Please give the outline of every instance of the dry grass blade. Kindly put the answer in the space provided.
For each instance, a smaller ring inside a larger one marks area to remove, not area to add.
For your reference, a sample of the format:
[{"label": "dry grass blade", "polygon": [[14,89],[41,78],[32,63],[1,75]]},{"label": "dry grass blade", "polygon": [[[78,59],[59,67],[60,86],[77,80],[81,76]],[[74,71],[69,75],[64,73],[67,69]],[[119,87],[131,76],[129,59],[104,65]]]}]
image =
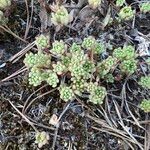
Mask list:
[{"label": "dry grass blade", "polygon": [[114,127],[110,127],[105,121],[91,116],[87,114],[86,117],[92,120],[100,125],[103,129],[96,128],[99,130],[102,130],[104,132],[110,132],[111,134],[116,136],[122,139],[127,140],[127,141],[137,145],[137,142],[139,146],[140,145],[141,149],[142,150],[144,149],[142,147],[136,140],[132,140],[134,139],[129,136],[125,134],[127,134],[127,133]]},{"label": "dry grass blade", "polygon": [[103,132],[107,133],[114,136],[118,137],[124,141],[132,150],[136,150],[135,149],[130,143],[131,142],[130,139],[129,140],[127,136],[126,138],[120,135],[107,130],[103,128],[102,129],[95,127],[92,126],[93,129]]},{"label": "dry grass blade", "polygon": [[16,54],[9,59],[10,62],[14,63],[19,60],[22,56],[32,48],[34,47],[35,43],[36,42],[33,42],[29,44],[24,48]]},{"label": "dry grass blade", "polygon": [[0,83],[1,83],[5,82],[14,78],[18,75],[22,73],[28,69],[24,67],[23,67],[21,68],[9,76],[1,80]]},{"label": "dry grass blade", "polygon": [[24,43],[28,43],[28,42],[17,35],[13,32],[6,26],[4,26],[0,25],[0,28],[6,32],[10,34],[16,38],[24,42]]},{"label": "dry grass blade", "polygon": [[55,91],[57,88],[55,88],[47,92],[42,94],[30,101],[30,103],[26,106],[28,107],[24,108],[24,115],[28,109],[37,99],[42,98],[42,97],[47,95]]},{"label": "dry grass blade", "polygon": [[24,37],[24,39],[26,39],[30,29],[32,21],[33,15],[33,0],[31,2],[31,17],[29,14],[28,1],[26,0],[25,1],[27,13],[27,22],[26,29]]},{"label": "dry grass blade", "polygon": [[25,102],[24,106],[23,107],[22,112],[24,115],[24,111],[25,109],[27,104],[32,96],[39,91],[47,86],[48,85],[45,85],[39,88],[30,95]]},{"label": "dry grass blade", "polygon": [[37,132],[38,131],[31,121],[24,115],[14,106],[12,102],[8,100],[8,101],[15,110],[20,114],[22,118],[24,118],[27,123],[32,126],[33,129]]},{"label": "dry grass blade", "polygon": [[[144,150],[149,150],[150,148],[150,121],[146,126],[145,137],[144,146]],[[148,115],[145,117],[148,118]]]},{"label": "dry grass blade", "polygon": [[134,142],[139,146],[141,150],[144,150],[142,146],[134,137],[129,131],[127,127],[125,125],[122,119],[120,112],[118,108],[118,106],[116,102],[117,101],[113,101],[115,106],[116,111],[120,121],[119,123],[127,134],[134,140],[132,141],[136,141]]}]

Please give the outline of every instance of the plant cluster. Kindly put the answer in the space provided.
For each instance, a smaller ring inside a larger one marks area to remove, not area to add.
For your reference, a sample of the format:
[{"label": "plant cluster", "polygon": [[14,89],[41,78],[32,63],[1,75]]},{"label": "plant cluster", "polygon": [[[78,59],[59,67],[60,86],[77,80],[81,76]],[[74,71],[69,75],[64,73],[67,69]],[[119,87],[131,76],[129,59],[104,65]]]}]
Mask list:
[{"label": "plant cluster", "polygon": [[6,24],[8,20],[7,17],[5,17],[4,13],[7,8],[11,5],[11,0],[0,0],[0,24],[2,25]]},{"label": "plant cluster", "polygon": [[117,58],[118,61],[120,61],[119,67],[121,70],[123,72],[128,74],[132,74],[136,71],[137,67],[137,63],[135,50],[133,46],[129,45],[130,46],[125,46],[122,48],[120,47],[114,50],[113,55],[116,59]]},{"label": "plant cluster", "polygon": [[140,107],[143,111],[147,113],[150,112],[150,99],[146,100],[148,99],[145,99],[141,102]]},{"label": "plant cluster", "polygon": [[99,5],[100,7],[101,1],[102,0],[88,0],[89,6],[94,9],[96,9]]},{"label": "plant cluster", "polygon": [[62,6],[57,5],[53,5],[52,8],[54,12],[52,13],[51,14],[51,20],[53,24],[57,26],[60,25],[67,25],[70,21],[71,23],[72,17],[72,15],[68,13],[67,9],[62,5]]},{"label": "plant cluster", "polygon": [[141,4],[140,7],[140,11],[144,13],[150,12],[150,2],[145,2]]},{"label": "plant cluster", "polygon": [[138,81],[139,85],[140,85],[144,88],[150,89],[150,76],[142,76],[139,82]]},{"label": "plant cluster", "polygon": [[7,10],[5,9],[11,5],[11,0],[0,0],[0,10]]},{"label": "plant cluster", "polygon": [[43,145],[48,144],[49,136],[46,132],[42,131],[43,132],[37,132],[35,136],[35,140],[36,138],[35,143],[37,143],[39,148],[41,148]]},{"label": "plant cluster", "polygon": [[126,6],[122,8],[119,13],[119,18],[122,20],[129,20],[133,18],[134,17],[134,13],[136,13],[132,10],[131,6]]},{"label": "plant cluster", "polygon": [[123,5],[125,2],[125,0],[116,0],[116,6],[120,6],[119,7],[123,6]]},{"label": "plant cluster", "polygon": [[[105,87],[99,84],[100,79],[107,80],[107,82],[113,82],[114,78],[111,71],[115,70],[115,67],[119,65],[122,72],[129,74],[133,73],[136,69],[136,64],[134,48],[130,45],[122,48],[115,49],[113,55],[103,60],[99,60],[98,58],[105,50],[105,45],[101,42],[97,42],[95,38],[91,36],[85,38],[81,44],[73,43],[70,47],[65,44],[62,40],[58,41],[54,41],[50,47],[49,43],[47,38],[43,35],[36,38],[36,44],[39,49],[38,53],[34,54],[31,52],[27,54],[24,60],[25,65],[29,68],[29,84],[36,86],[40,85],[43,81],[47,82],[52,88],[58,87],[60,94],[60,98],[65,101],[73,99],[77,96],[81,96],[86,93],[89,95],[89,100],[95,104],[102,104],[103,101],[107,93]],[[45,52],[44,49],[47,49],[48,46],[49,52]]]}]

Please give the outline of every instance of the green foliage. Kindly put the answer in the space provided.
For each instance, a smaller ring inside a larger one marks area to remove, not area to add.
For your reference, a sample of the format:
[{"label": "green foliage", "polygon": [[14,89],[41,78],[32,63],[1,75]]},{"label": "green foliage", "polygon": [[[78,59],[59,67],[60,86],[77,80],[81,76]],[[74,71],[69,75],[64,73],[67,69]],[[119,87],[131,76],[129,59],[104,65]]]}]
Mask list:
[{"label": "green foliage", "polygon": [[33,67],[29,73],[29,84],[34,85],[32,86],[36,86],[40,85],[43,80],[43,76],[42,72],[38,69],[34,67],[34,69]]},{"label": "green foliage", "polygon": [[97,104],[102,104],[105,97],[107,93],[105,88],[101,86],[98,86],[94,87],[92,91],[90,93],[89,99],[92,103]]},{"label": "green foliage", "polygon": [[150,112],[150,99],[146,100],[148,99],[144,99],[140,105],[140,107],[143,111],[147,113]]},{"label": "green foliage", "polygon": [[65,101],[72,100],[74,96],[74,92],[73,91],[70,87],[63,85],[64,86],[60,87],[60,98]]},{"label": "green foliage", "polygon": [[121,71],[128,74],[132,74],[136,71],[137,67],[137,61],[134,59],[128,59],[130,60],[125,60],[121,63],[120,67]]},{"label": "green foliage", "polygon": [[11,5],[11,0],[0,0],[0,9],[3,10],[4,10]]},{"label": "green foliage", "polygon": [[98,71],[101,78],[104,78],[105,75],[109,73],[110,70],[114,68],[117,63],[117,59],[111,56],[108,57],[108,58],[104,60],[100,63],[98,65]]},{"label": "green foliage", "polygon": [[55,63],[57,64],[53,64],[53,71],[55,72],[59,75],[61,75],[64,71],[65,73],[67,69],[65,65],[64,65],[60,62]]},{"label": "green foliage", "polygon": [[44,49],[49,47],[50,46],[49,43],[49,37],[44,35],[39,35],[41,36],[36,37],[36,39],[35,43],[39,49]]},{"label": "green foliage", "polygon": [[67,25],[68,24],[70,20],[70,16],[67,10],[64,6],[59,6],[55,5],[57,6],[53,6],[54,8],[55,13],[54,11],[51,15],[51,20],[53,24],[57,26],[58,25]]},{"label": "green foliage", "polygon": [[51,53],[55,55],[60,56],[65,52],[65,45],[63,41],[61,40],[62,41],[57,41],[53,42],[52,46]]},{"label": "green foliage", "polygon": [[140,85],[144,88],[146,88],[150,89],[150,76],[142,76],[139,82],[138,81],[139,85]]},{"label": "green foliage", "polygon": [[70,51],[71,53],[78,52],[80,53],[81,51],[81,46],[76,44],[77,43],[73,43],[71,47],[70,46]]},{"label": "green foliage", "polygon": [[129,20],[133,18],[134,16],[134,12],[131,7],[132,6],[126,6],[122,8],[119,13],[119,16],[121,20]]},{"label": "green foliage", "polygon": [[146,3],[142,3],[140,6],[140,8],[141,12],[145,13],[150,12],[150,2],[144,2]]},{"label": "green foliage", "polygon": [[93,50],[91,51],[95,54],[101,54],[105,49],[105,47],[103,43],[98,43],[95,39],[94,37],[90,36],[86,38],[85,38],[82,44],[82,47],[88,50]]},{"label": "green foliage", "polygon": [[84,92],[85,86],[84,87],[85,81],[85,79],[78,79],[74,77],[71,78],[72,84],[72,88],[75,94],[80,95],[82,95],[82,92]]},{"label": "green foliage", "polygon": [[86,38],[85,38],[82,44],[82,47],[89,50],[93,49],[95,47],[96,39],[95,41],[94,37],[90,36]]},{"label": "green foliage", "polygon": [[120,6],[119,7],[123,6],[123,5],[125,2],[125,0],[116,0],[116,6]]},{"label": "green foliage", "polygon": [[40,52],[36,54],[34,54],[30,52],[31,53],[26,54],[24,61],[25,65],[29,68],[34,67],[44,67],[45,65],[45,67],[50,65],[51,61],[51,59],[50,55],[44,54]]},{"label": "green foliage", "polygon": [[4,15],[4,14],[0,9],[0,25],[5,25],[6,24],[8,20]]},{"label": "green foliage", "polygon": [[118,58],[116,59],[122,63],[120,64],[119,65],[119,66],[122,72],[128,74],[132,74],[136,71],[137,67],[137,61],[135,60],[136,56],[135,50],[133,46],[129,45],[128,46],[124,46],[123,48],[120,47],[115,49],[113,53],[113,57]]},{"label": "green foliage", "polygon": [[46,78],[47,83],[53,87],[53,88],[57,87],[58,82],[59,84],[59,79],[56,73],[50,70],[48,70],[46,74],[47,77]]},{"label": "green foliage", "polygon": [[103,44],[98,42],[92,36],[85,38],[81,44],[74,43],[69,47],[62,41],[54,41],[52,44],[52,48],[49,48],[49,52],[45,52],[40,50],[37,54],[30,53],[26,54],[24,61],[25,64],[29,70],[29,84],[36,86],[40,85],[42,82],[46,82],[53,88],[58,87],[61,99],[65,101],[71,100],[71,99],[75,98],[75,95],[81,96],[86,93],[87,93],[89,97],[89,101],[93,102],[95,104],[102,104],[103,101],[107,93],[105,87],[101,86],[99,81],[104,80],[107,82],[112,83],[114,82],[114,77],[112,73],[116,68],[116,66],[118,70],[120,67],[120,71],[126,74],[132,74],[136,69],[136,56],[134,48],[131,46],[125,46],[122,48],[115,49],[112,56],[108,56],[108,58],[102,60],[98,57],[105,49]]},{"label": "green foliage", "polygon": [[43,132],[37,132],[35,136],[35,140],[36,138],[35,143],[37,143],[39,148],[41,148],[43,145],[48,144],[49,136],[46,132],[42,131]]},{"label": "green foliage", "polygon": [[89,5],[94,9],[95,9],[101,4],[101,0],[88,0]]}]

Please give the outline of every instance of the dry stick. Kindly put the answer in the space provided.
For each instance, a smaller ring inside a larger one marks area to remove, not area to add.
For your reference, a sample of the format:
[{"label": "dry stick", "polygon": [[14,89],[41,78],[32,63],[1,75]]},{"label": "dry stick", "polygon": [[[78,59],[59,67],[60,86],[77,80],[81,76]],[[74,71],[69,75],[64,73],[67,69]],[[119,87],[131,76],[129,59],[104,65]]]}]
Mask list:
[{"label": "dry stick", "polygon": [[1,80],[0,83],[10,80],[14,77],[22,73],[28,69],[24,67],[22,67],[22,68],[18,70],[9,76]]},{"label": "dry stick", "polygon": [[29,44],[24,48],[16,54],[9,59],[10,62],[14,63],[18,60],[28,51],[32,48],[34,47],[35,43],[35,41]]},{"label": "dry stick", "polygon": [[14,106],[12,102],[8,100],[8,101],[11,105],[22,117],[23,118],[24,118],[26,122],[30,125],[31,125],[32,129],[33,128],[37,133],[38,131],[31,121],[24,115]]},{"label": "dry stick", "polygon": [[68,103],[70,104],[68,104],[60,115],[58,119],[58,123],[56,127],[54,139],[53,140],[52,149],[55,149],[55,145],[57,137],[59,127],[60,123],[59,122],[62,117],[68,109],[70,105],[73,100]]},{"label": "dry stick", "polygon": [[27,41],[21,38],[13,32],[6,26],[2,26],[0,25],[1,30],[2,29],[6,32],[10,34],[16,38],[26,43],[27,43]]},{"label": "dry stick", "polygon": [[27,110],[37,99],[49,94],[56,90],[58,88],[55,88],[51,90],[45,93],[44,93],[41,95],[37,97],[32,100],[31,101],[24,110],[24,112],[25,114]]},{"label": "dry stick", "polygon": [[36,93],[47,86],[48,85],[45,85],[39,88],[31,94],[30,95],[25,102],[24,106],[23,107],[22,112],[24,115],[24,111],[27,104],[31,97]]},{"label": "dry stick", "polygon": [[128,132],[127,133],[135,142],[141,149],[142,150],[143,150],[143,148],[141,144],[135,139],[129,131],[124,124],[124,123],[121,116],[120,112],[116,103],[116,101],[113,101],[115,106],[116,111],[120,121],[119,123],[122,127],[124,130],[124,131]]},{"label": "dry stick", "polygon": [[[132,141],[130,141],[130,139],[127,138],[127,137],[126,138],[118,134],[114,133],[110,131],[104,130],[104,129],[101,129],[93,126],[93,125],[92,128],[93,129],[110,134],[110,135],[114,135],[114,136],[118,137],[121,139],[128,145],[130,146],[130,148],[132,148],[132,150],[135,150],[134,147],[129,142],[132,142]],[[127,142],[128,141],[128,142]]]},{"label": "dry stick", "polygon": [[[27,12],[27,22],[26,29],[24,37],[24,39],[26,39],[29,32],[29,30],[31,26],[33,15],[33,0],[31,2],[31,16],[29,16],[29,13],[28,2],[29,1],[25,0]],[[30,19],[29,20],[29,18],[30,18]]]}]

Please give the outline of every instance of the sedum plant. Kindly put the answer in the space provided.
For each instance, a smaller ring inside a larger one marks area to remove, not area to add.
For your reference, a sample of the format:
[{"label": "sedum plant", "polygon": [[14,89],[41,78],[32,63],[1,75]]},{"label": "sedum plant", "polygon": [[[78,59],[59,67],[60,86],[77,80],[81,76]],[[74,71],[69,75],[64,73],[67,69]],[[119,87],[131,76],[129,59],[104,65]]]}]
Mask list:
[{"label": "sedum plant", "polygon": [[60,87],[59,92],[60,90],[60,98],[64,100],[65,101],[72,100],[74,96],[74,92],[73,91],[70,87],[63,85],[64,86]]},{"label": "sedum plant", "polygon": [[128,59],[130,60],[125,60],[120,64],[120,68],[122,72],[129,74],[132,74],[136,71],[137,67],[137,61],[134,59]]},{"label": "sedum plant", "polygon": [[101,0],[88,0],[89,6],[94,9],[95,9],[101,4]]},{"label": "sedum plant", "polygon": [[150,89],[150,76],[142,76],[139,82],[138,81],[139,85],[140,85],[144,88]]},{"label": "sedum plant", "polygon": [[[84,41],[80,44],[74,43],[68,47],[62,40],[58,41],[55,41],[49,46],[48,51],[42,51],[39,47],[39,43],[36,43],[37,47],[38,47],[39,51],[35,54],[31,52],[26,54],[25,57],[24,62],[29,71],[29,84],[34,86],[38,86],[44,82],[48,83],[52,88],[56,88],[59,92],[60,98],[66,102],[73,99],[77,96],[81,97],[86,94],[89,99],[89,101],[95,104],[102,104],[104,99],[107,95],[106,88],[99,82],[102,80],[107,80],[105,81],[111,83],[114,81],[114,77],[112,73],[116,68],[116,66],[120,66],[117,68],[124,73],[128,74],[132,74],[136,69],[136,57],[134,47],[129,45],[122,48],[115,49],[112,56],[108,56],[108,58],[101,60],[99,56],[105,49],[104,43],[98,42],[94,37],[90,36],[82,40]],[[46,42],[49,43],[49,41]]]},{"label": "sedum plant", "polygon": [[11,5],[11,0],[0,0],[0,9],[3,10],[4,10]]},{"label": "sedum plant", "polygon": [[121,70],[121,72],[128,74],[132,74],[136,71],[137,67],[136,55],[134,47],[130,45],[126,46],[125,45],[122,49],[121,47],[114,49],[113,53],[113,57],[114,57],[119,61],[120,61],[119,67]]},{"label": "sedum plant", "polygon": [[53,7],[52,5],[52,7],[54,11],[51,15],[51,20],[53,24],[57,26],[60,25],[65,25],[65,26],[70,22],[72,21],[72,17],[71,13],[69,14],[66,8],[63,6],[54,5]]},{"label": "sedum plant", "polygon": [[51,45],[53,46],[50,52],[55,55],[61,56],[65,51],[65,45],[63,41],[62,40],[60,41],[56,41]]},{"label": "sedum plant", "polygon": [[132,6],[126,6],[122,8],[119,13],[119,18],[122,20],[129,20],[133,18],[134,16],[134,12],[131,7]]},{"label": "sedum plant", "polygon": [[35,143],[37,143],[39,148],[41,148],[46,144],[48,144],[48,141],[50,138],[48,134],[49,133],[47,133],[43,131],[41,132],[37,132],[35,136],[35,140],[36,138]]},{"label": "sedum plant", "polygon": [[35,43],[39,49],[44,49],[49,47],[49,37],[44,35],[39,35],[41,36],[36,37]]},{"label": "sedum plant", "polygon": [[144,2],[146,3],[142,3],[140,6],[140,11],[144,13],[150,12],[150,2]]},{"label": "sedum plant", "polygon": [[116,0],[116,6],[120,6],[119,7],[123,6],[123,5],[125,2],[125,0]]},{"label": "sedum plant", "polygon": [[146,100],[148,99],[145,99],[141,102],[140,107],[144,112],[149,113],[150,111],[150,99]]}]

